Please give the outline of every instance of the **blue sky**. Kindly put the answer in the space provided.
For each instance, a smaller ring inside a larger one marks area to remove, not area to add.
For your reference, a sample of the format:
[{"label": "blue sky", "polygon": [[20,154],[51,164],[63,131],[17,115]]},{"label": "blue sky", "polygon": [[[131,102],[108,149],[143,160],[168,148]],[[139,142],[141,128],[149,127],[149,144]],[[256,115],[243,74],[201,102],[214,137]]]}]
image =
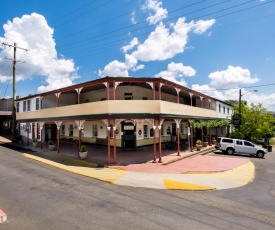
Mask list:
[{"label": "blue sky", "polygon": [[[14,0],[12,4],[7,1],[2,1],[0,12],[0,43],[17,43],[18,47],[27,48],[28,52],[17,49],[17,60],[23,61],[17,63],[17,95],[23,96],[47,91],[107,76],[144,77],[161,77],[223,100],[230,99],[238,99],[239,88],[242,88],[243,98],[249,102],[262,103],[267,109],[275,111],[274,75],[275,63],[275,0],[223,0],[137,0],[86,0],[76,1],[30,0],[26,1]],[[12,61],[6,58],[13,58],[13,49],[1,45],[0,52],[0,97],[12,96]]]}]

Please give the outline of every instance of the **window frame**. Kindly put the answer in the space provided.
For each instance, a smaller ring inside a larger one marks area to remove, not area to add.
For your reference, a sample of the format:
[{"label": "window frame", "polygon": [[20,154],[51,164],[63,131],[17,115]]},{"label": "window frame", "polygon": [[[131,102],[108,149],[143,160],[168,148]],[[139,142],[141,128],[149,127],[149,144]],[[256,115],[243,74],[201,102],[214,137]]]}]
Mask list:
[{"label": "window frame", "polygon": [[27,105],[27,101],[25,99],[23,102],[23,112],[26,112]]}]

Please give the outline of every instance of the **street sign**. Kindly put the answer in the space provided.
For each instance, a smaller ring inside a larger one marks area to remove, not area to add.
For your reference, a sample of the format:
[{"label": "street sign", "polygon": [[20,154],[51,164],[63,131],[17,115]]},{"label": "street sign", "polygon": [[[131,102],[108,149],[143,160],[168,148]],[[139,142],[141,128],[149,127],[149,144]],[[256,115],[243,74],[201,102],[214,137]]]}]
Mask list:
[{"label": "street sign", "polygon": [[234,114],[232,117],[232,124],[235,126],[240,126],[241,124],[241,115],[239,114]]}]

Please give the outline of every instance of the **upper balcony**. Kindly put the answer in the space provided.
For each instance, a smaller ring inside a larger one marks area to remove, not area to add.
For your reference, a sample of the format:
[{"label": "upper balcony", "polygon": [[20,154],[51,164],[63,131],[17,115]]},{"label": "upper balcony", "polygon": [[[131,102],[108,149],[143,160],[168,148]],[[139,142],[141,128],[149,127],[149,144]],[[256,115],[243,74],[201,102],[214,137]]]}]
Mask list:
[{"label": "upper balcony", "polygon": [[20,113],[17,113],[17,119],[19,122],[57,120],[68,120],[104,118],[123,118],[140,117],[142,118],[158,116],[163,117],[180,117],[204,119],[205,118],[217,118],[217,111],[198,107],[158,100],[111,100],[107,101],[101,101],[58,107],[50,108],[34,111]]}]

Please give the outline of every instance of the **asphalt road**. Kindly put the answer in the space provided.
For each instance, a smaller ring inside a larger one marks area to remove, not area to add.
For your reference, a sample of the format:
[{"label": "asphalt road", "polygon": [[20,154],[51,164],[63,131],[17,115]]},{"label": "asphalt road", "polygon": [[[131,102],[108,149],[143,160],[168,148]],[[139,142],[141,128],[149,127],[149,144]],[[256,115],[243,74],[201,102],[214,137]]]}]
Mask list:
[{"label": "asphalt road", "polygon": [[[205,192],[205,194],[210,195],[217,196],[223,198],[229,199],[243,204],[250,205],[257,208],[275,213],[275,151],[273,145],[273,152],[267,153],[263,159],[252,157],[240,155],[233,155],[229,157],[250,158],[253,163],[254,163],[256,171],[254,181],[245,186],[221,191],[215,191]],[[223,154],[219,151],[214,151],[216,152],[209,155],[222,156],[228,156],[229,155]]]},{"label": "asphalt road", "polygon": [[[253,203],[241,206],[232,194],[236,191],[235,189],[209,192],[192,192],[161,190],[156,190],[118,186],[87,178],[57,169],[23,157],[17,151],[4,148],[0,145],[0,207],[8,216],[8,222],[0,225],[0,229],[24,230],[43,229],[120,229],[178,229],[204,229],[275,229],[275,212],[264,212],[265,205]],[[274,193],[274,180],[270,180],[255,179],[255,183],[260,185],[269,183]],[[262,160],[256,167],[260,169],[262,177],[270,172],[260,167],[266,160]],[[254,192],[247,192],[245,200],[249,201],[250,194],[254,196]],[[241,192],[250,191],[249,187],[245,186]],[[257,185],[251,184],[252,188]]]}]

